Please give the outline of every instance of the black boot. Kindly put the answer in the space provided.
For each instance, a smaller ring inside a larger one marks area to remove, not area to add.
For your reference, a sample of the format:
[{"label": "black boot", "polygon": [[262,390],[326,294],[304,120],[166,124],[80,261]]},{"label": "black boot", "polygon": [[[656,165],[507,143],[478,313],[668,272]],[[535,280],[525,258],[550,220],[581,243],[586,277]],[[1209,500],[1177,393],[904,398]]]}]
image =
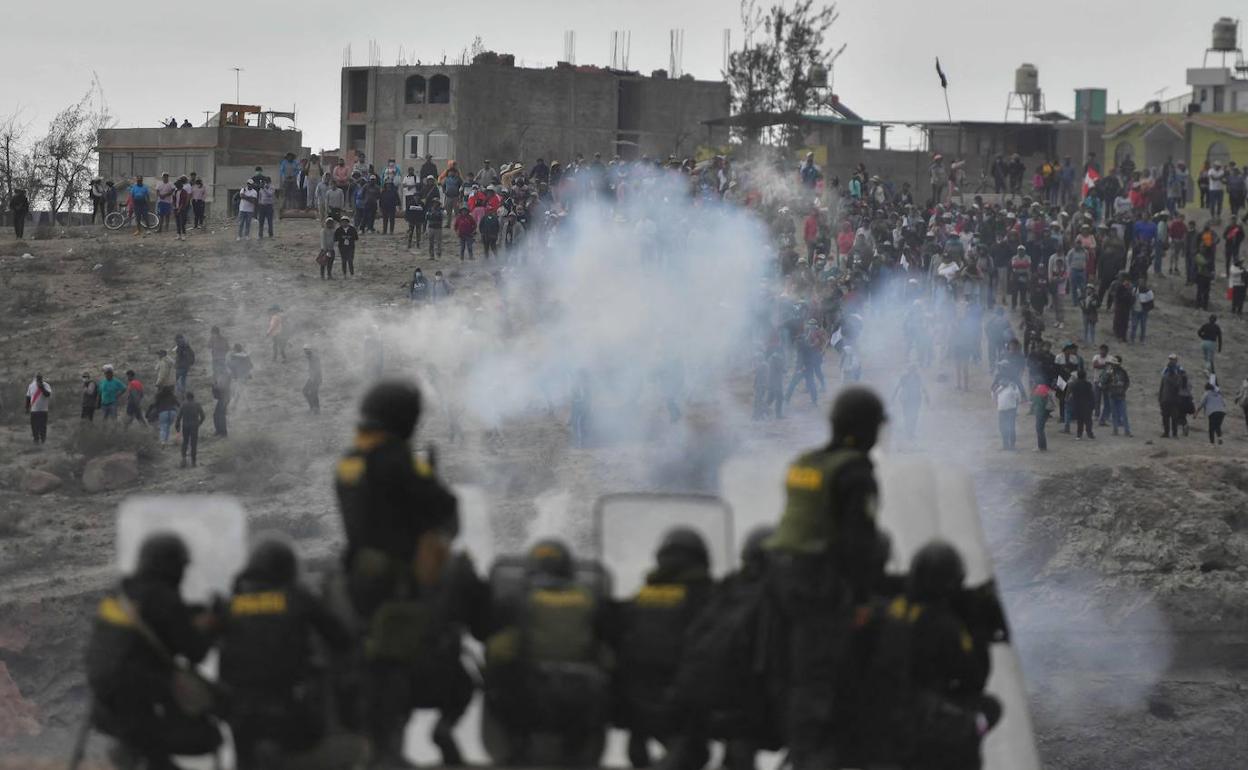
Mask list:
[{"label": "black boot", "polygon": [[453,734],[453,725],[443,720],[439,720],[432,733],[432,741],[440,752],[443,766],[448,767],[464,767],[464,760]]}]

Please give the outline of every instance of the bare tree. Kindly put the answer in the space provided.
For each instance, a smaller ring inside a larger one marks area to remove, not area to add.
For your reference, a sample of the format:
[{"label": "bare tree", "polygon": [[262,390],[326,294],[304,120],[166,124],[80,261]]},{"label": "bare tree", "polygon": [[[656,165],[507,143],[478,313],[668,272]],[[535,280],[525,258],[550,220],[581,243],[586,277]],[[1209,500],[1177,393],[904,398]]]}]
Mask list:
[{"label": "bare tree", "polygon": [[86,190],[96,166],[96,151],[97,131],[107,126],[107,119],[102,110],[92,110],[91,102],[95,86],[76,103],[61,111],[50,121],[46,135],[37,141],[33,149],[35,170],[40,182],[39,198],[47,204],[53,218],[62,211],[73,211],[86,196]]},{"label": "bare tree", "polygon": [[23,168],[27,156],[26,139],[27,126],[19,122],[19,113],[14,113],[0,124],[0,197],[0,210],[6,207],[15,190],[24,188],[27,182],[23,177]]}]

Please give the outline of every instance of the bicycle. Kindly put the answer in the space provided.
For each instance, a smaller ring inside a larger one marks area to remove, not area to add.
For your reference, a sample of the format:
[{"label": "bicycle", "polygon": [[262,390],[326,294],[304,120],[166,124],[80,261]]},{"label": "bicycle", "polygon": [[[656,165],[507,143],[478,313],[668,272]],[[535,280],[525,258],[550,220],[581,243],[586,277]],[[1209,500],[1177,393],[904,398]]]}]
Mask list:
[{"label": "bicycle", "polygon": [[[110,230],[116,231],[135,224],[133,211],[128,210],[123,213],[122,211],[114,211],[106,215],[104,222],[105,227]],[[142,226],[148,230],[155,230],[159,225],[159,219],[157,215],[148,210],[145,214]]]}]

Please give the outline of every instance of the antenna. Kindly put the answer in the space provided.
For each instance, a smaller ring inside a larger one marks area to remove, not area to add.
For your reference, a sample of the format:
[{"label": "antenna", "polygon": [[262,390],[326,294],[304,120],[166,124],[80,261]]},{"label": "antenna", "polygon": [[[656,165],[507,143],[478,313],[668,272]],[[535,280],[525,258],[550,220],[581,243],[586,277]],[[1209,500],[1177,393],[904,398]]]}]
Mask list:
[{"label": "antenna", "polygon": [[723,72],[727,72],[728,68],[731,49],[731,32],[730,28],[723,28],[723,47],[721,68]]},{"label": "antenna", "polygon": [[573,64],[576,64],[576,52],[575,31],[567,29],[564,33],[564,50],[563,61]]},{"label": "antenna", "polygon": [[236,75],[236,97],[235,104],[241,104],[240,95],[240,73],[245,69],[237,67],[232,68]]},{"label": "antenna", "polygon": [[349,44],[343,48],[343,67],[350,67],[352,58],[351,53],[351,45]]},{"label": "antenna", "polygon": [[828,94],[835,95],[834,80],[835,66],[837,61],[845,51],[848,44],[845,43],[831,56],[828,62],[829,72]]}]

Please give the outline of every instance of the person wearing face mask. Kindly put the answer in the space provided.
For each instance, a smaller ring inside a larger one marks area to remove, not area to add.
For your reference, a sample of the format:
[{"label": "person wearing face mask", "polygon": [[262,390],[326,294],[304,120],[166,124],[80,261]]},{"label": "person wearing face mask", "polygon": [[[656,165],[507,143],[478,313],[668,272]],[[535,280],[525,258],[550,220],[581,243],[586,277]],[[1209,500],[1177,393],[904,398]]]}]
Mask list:
[{"label": "person wearing face mask", "polygon": [[454,290],[453,286],[445,278],[441,270],[435,271],[433,283],[430,288],[429,295],[431,303],[436,304],[443,300],[447,299],[453,294]]}]

